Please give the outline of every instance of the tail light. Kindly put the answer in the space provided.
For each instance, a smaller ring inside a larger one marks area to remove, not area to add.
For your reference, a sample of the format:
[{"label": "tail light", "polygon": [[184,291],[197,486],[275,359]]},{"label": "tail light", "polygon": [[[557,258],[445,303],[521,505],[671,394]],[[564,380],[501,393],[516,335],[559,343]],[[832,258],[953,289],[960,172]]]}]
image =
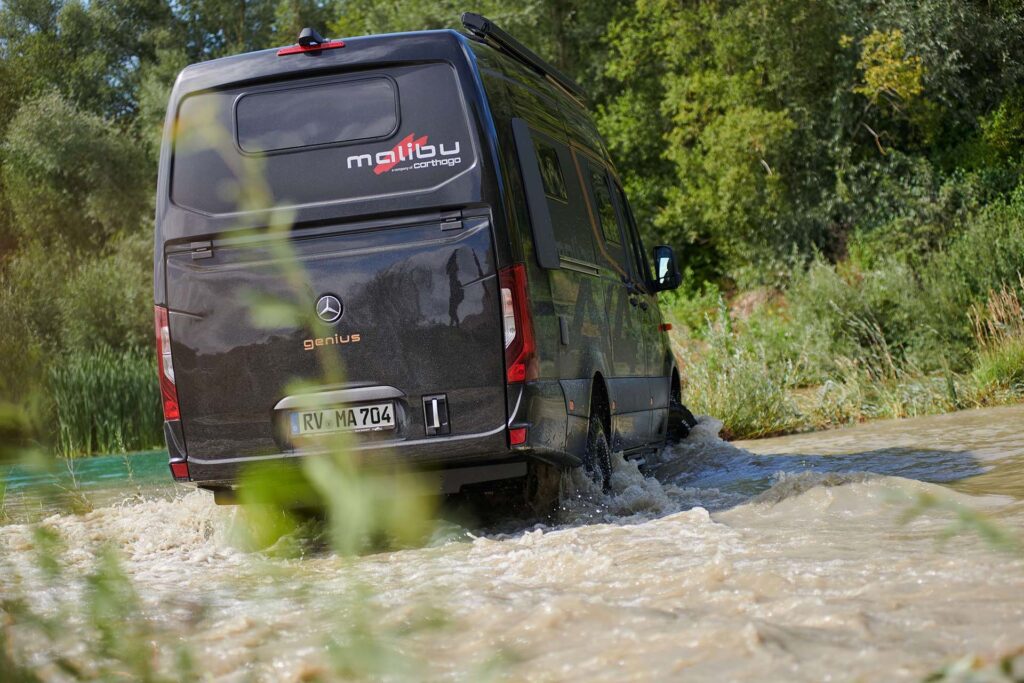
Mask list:
[{"label": "tail light", "polygon": [[535,342],[526,287],[526,272],[524,264],[516,264],[500,271],[499,276],[501,294],[507,382],[514,383],[535,379],[539,376]]},{"label": "tail light", "polygon": [[155,328],[158,359],[158,368],[164,418],[166,420],[175,420],[180,419],[180,414],[175,382],[170,343],[168,312],[166,308],[161,306],[155,306]]}]

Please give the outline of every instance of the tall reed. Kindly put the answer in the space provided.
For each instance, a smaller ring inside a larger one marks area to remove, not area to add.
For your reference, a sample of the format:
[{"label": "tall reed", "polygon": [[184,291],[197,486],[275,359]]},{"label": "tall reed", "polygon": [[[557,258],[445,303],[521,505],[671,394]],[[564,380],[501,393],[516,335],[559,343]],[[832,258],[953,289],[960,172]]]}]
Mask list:
[{"label": "tall reed", "polygon": [[162,444],[162,418],[154,356],[147,348],[122,353],[103,348],[92,352],[75,352],[50,369],[50,393],[56,409],[56,440],[59,451],[64,456],[137,450]]}]

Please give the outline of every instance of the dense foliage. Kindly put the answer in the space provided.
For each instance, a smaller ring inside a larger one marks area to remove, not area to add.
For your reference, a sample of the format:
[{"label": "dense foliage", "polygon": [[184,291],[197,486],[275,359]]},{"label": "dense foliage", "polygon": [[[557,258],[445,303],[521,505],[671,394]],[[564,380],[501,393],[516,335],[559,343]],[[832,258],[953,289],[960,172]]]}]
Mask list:
[{"label": "dense foliage", "polygon": [[[770,291],[763,304],[728,330],[771,374],[791,376],[798,387],[843,379],[844,358],[860,363],[883,347],[902,372],[970,371],[980,351],[967,311],[987,301],[990,289],[1019,286],[1024,135],[1024,6],[1015,0],[710,0],[690,3],[667,0],[532,0],[514,5],[487,0],[472,8],[492,17],[584,84],[650,241],[677,245],[688,271],[687,290],[675,300],[682,319],[712,292],[736,303],[743,291]],[[149,234],[158,140],[168,89],[186,63],[294,41],[300,27],[312,24],[338,36],[455,25],[464,5],[447,0],[384,3],[371,0],[6,0],[0,14],[0,396],[27,401],[27,386],[45,387],[39,415],[57,415],[57,362],[80,369],[94,366],[79,356],[139,358],[150,340]],[[709,337],[699,316],[690,327],[692,340]],[[704,367],[693,375],[726,377],[733,370]],[[137,389],[136,361],[124,384]],[[65,437],[68,443],[90,443],[91,436]]]}]

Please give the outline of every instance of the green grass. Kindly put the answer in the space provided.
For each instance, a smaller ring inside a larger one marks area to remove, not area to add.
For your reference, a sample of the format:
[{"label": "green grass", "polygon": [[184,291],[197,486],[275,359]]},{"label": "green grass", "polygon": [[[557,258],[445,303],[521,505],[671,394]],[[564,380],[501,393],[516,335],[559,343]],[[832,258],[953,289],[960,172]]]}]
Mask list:
[{"label": "green grass", "polygon": [[56,418],[56,444],[61,455],[68,456],[138,450],[153,447],[162,443],[162,415],[159,400],[159,388],[153,354],[147,350],[121,352],[102,349],[96,351],[71,354],[50,369],[49,390],[54,405]]},{"label": "green grass", "polygon": [[799,416],[795,403],[787,391],[791,385],[790,374],[783,368],[769,368],[762,349],[737,344],[737,337],[726,312],[722,308],[714,318],[707,316],[704,338],[697,356],[698,362],[684,367],[687,385],[684,392],[690,408],[701,414],[712,415],[723,421],[726,437],[759,437],[789,432],[799,427]]}]

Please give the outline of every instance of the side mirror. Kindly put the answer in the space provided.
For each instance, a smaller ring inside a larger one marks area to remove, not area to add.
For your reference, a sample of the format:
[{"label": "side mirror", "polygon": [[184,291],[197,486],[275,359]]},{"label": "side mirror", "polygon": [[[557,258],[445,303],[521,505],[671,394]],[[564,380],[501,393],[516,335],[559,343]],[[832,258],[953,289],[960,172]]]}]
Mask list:
[{"label": "side mirror", "polygon": [[655,291],[667,291],[676,289],[681,284],[682,278],[675,258],[674,251],[671,247],[664,245],[659,245],[654,248],[654,257],[656,272],[654,286]]}]

